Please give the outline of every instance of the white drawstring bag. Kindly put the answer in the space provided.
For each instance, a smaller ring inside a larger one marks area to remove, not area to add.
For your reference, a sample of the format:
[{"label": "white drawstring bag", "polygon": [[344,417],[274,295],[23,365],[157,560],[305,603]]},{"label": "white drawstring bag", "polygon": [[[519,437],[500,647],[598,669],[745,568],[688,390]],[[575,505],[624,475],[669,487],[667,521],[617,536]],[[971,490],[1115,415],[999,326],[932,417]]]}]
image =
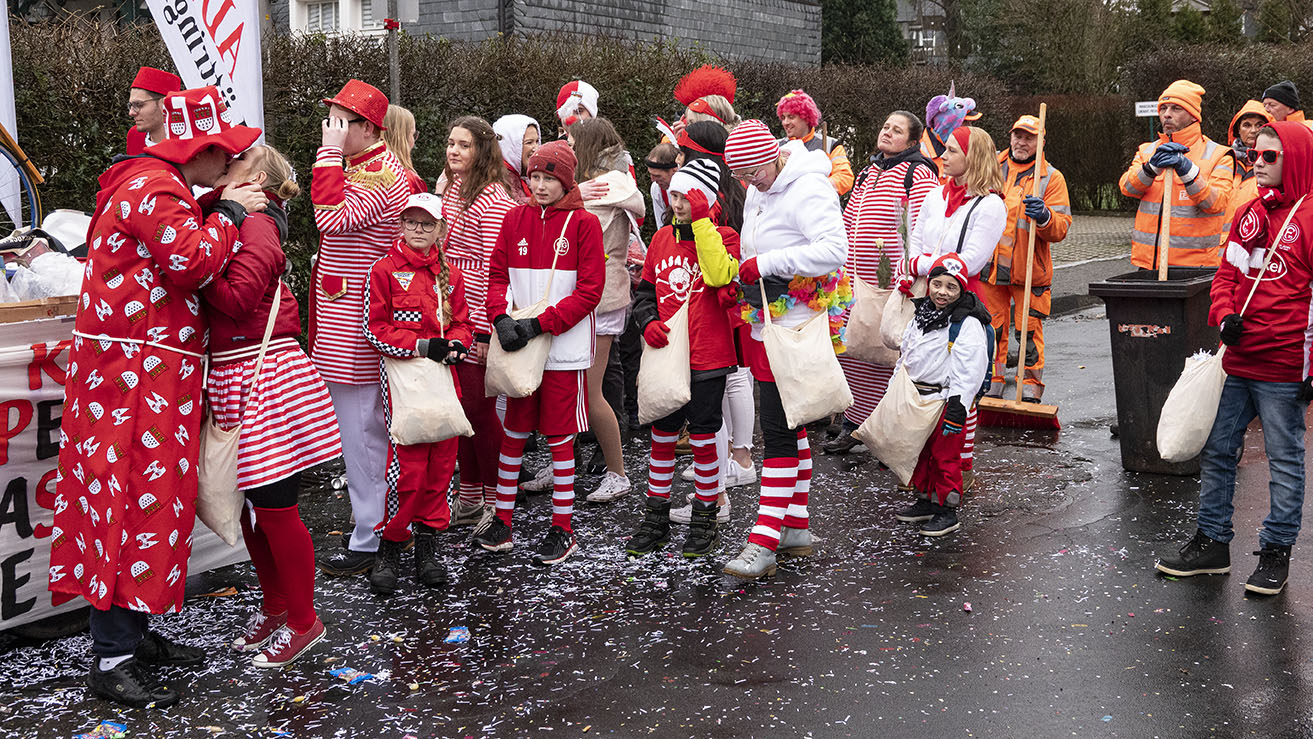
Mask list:
[{"label": "white drawstring bag", "polygon": [[[217,424],[214,413],[210,412],[201,430],[196,507],[196,516],[229,546],[236,546],[241,534],[240,521],[245,501],[244,493],[238,489],[238,454],[241,428],[251,404],[249,395],[238,424],[230,429],[224,429]],[[276,290],[252,377],[252,395],[261,370],[281,302],[282,284],[280,280]]]},{"label": "white drawstring bag", "polygon": [[900,367],[893,376],[884,395],[870,416],[853,434],[878,459],[893,471],[903,485],[909,484],[924,446],[939,426],[945,402],[938,394],[922,395],[910,378],[905,367]]},{"label": "white drawstring bag", "polygon": [[[541,386],[543,372],[550,353],[552,336],[545,332],[531,339],[526,346],[515,352],[504,351],[494,327],[493,336],[489,343],[484,380],[486,398],[504,394],[510,398],[528,397]],[[543,297],[533,305],[518,309],[512,308],[507,314],[513,319],[536,318],[546,310],[558,259],[564,249],[557,247],[554,251],[554,255]],[[575,212],[572,210],[568,215],[556,244],[564,242],[566,231]]]},{"label": "white drawstring bag", "polygon": [[1220,401],[1220,397],[1226,378],[1222,363],[1223,346],[1216,354],[1200,351],[1185,361],[1184,369],[1165,402],[1161,412],[1156,437],[1159,454],[1167,462],[1185,462],[1200,454],[1210,434]]},{"label": "white drawstring bag", "polygon": [[849,312],[845,333],[846,355],[858,360],[885,367],[894,367],[900,352],[888,347],[883,338],[882,324],[885,307],[894,291],[872,286],[854,273],[853,288],[855,302]]},{"label": "white drawstring bag", "polygon": [[[882,310],[880,330],[884,345],[894,351],[900,351],[902,338],[907,325],[915,315],[915,303],[899,289],[892,289]],[[913,283],[912,290],[914,297],[924,297],[928,291],[928,281],[922,277],[917,277]]]},{"label": "white drawstring bag", "polygon": [[[472,436],[474,431],[461,406],[451,366],[425,358],[403,358],[384,356],[383,361],[388,383],[391,417],[389,436],[394,443],[401,445],[433,443],[459,436]],[[439,295],[439,307],[440,337],[445,338],[445,328],[443,324],[441,295]]]},{"label": "white drawstring bag", "polygon": [[853,402],[853,396],[834,352],[826,312],[820,312],[796,328],[786,328],[773,324],[762,281],[762,293],[764,324],[761,331],[762,341],[781,400],[789,429],[798,428],[810,422],[846,410]]},{"label": "white drawstring bag", "polygon": [[691,400],[691,367],[687,301],[665,322],[669,330],[669,341],[666,346],[658,348],[644,344],[637,384],[638,390],[638,416],[640,424],[646,425],[663,418],[685,406]]}]

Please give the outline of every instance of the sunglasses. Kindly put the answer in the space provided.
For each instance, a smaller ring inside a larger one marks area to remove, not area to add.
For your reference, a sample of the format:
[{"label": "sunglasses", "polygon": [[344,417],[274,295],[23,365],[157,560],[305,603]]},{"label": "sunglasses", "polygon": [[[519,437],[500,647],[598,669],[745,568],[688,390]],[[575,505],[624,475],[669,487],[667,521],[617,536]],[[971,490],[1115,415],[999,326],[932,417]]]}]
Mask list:
[{"label": "sunglasses", "polygon": [[1278,159],[1282,154],[1282,150],[1270,149],[1258,149],[1252,148],[1247,150],[1246,155],[1247,161],[1251,164],[1255,164],[1261,156],[1264,162],[1270,164],[1275,164]]}]

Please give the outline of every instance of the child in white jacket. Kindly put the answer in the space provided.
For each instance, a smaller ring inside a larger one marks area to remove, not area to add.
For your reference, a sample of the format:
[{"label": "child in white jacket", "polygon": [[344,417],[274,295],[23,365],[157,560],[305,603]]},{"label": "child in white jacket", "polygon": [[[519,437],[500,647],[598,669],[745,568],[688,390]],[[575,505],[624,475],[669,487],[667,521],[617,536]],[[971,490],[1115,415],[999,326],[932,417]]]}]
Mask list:
[{"label": "child in white jacket", "polygon": [[942,536],[961,528],[955,511],[961,500],[962,484],[961,454],[968,411],[980,396],[990,365],[990,352],[993,342],[989,335],[990,314],[975,294],[967,290],[968,266],[958,254],[950,253],[938,258],[930,269],[928,296],[914,300],[917,312],[904,331],[898,367],[903,367],[923,395],[937,394],[946,400],[938,432],[933,432],[921,453],[911,483],[917,497],[915,503],[897,514],[899,521],[924,522],[920,533],[929,536]]}]

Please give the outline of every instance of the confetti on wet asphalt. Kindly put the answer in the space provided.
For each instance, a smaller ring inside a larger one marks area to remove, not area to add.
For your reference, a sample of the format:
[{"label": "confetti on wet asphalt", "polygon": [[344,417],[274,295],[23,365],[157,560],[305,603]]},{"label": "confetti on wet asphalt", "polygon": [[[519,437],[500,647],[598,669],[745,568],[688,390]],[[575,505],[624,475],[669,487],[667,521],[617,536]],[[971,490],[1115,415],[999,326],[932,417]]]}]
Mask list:
[{"label": "confetti on wet asphalt", "polygon": [[[640,519],[638,494],[603,507],[580,504],[576,521],[582,552],[551,571],[531,566],[528,555],[547,528],[550,501],[534,496],[516,514],[516,549],[506,556],[472,552],[459,529],[440,539],[454,578],[450,587],[424,592],[407,572],[398,595],[381,601],[358,579],[318,578],[316,596],[329,636],[299,663],[282,670],[262,670],[226,646],[259,600],[249,564],[197,577],[184,613],[157,617],[153,623],[165,635],[205,647],[212,658],[199,670],[165,669],[164,679],[186,691],[181,705],[161,712],[120,709],[90,698],[84,688],[88,635],[11,648],[3,654],[2,736],[74,736],[107,719],[125,724],[129,737],[251,736],[331,737],[678,736],[802,737],[1087,735],[1114,736],[1226,736],[1271,720],[1304,727],[1311,712],[1307,695],[1288,699],[1288,686],[1313,670],[1299,638],[1307,592],[1301,580],[1282,600],[1246,601],[1235,578],[1173,583],[1150,572],[1154,554],[1191,532],[1198,481],[1123,474],[1103,417],[1082,418],[1068,397],[1062,433],[982,430],[977,448],[980,483],[963,509],[963,531],[930,543],[891,517],[906,501],[866,455],[817,457],[812,502],[818,554],[782,565],[776,577],[746,584],[718,571],[742,544],[754,507],[755,488],[733,489],[734,515],[716,557],[689,561],[669,550],[637,561],[626,558],[621,545]],[[342,530],[348,510],[344,494],[323,489],[303,497],[302,507],[313,532]],[[1265,460],[1253,439],[1245,463],[1263,467],[1244,479],[1265,488]],[[1274,646],[1283,656],[1276,667],[1241,656]],[[1238,514],[1250,533],[1264,512],[1248,501]],[[630,476],[643,468],[643,444],[628,444]],[[340,669],[370,674],[374,678],[351,684],[330,673]],[[321,554],[337,545],[339,537],[316,533]],[[465,643],[446,643],[460,627],[468,631]],[[233,585],[236,595],[197,598]]]}]

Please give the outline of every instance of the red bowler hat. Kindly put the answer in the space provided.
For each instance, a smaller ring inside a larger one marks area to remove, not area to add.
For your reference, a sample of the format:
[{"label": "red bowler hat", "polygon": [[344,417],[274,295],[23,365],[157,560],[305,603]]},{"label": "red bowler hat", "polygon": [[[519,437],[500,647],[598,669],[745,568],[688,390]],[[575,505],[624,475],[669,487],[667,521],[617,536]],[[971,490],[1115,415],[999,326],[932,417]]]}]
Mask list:
[{"label": "red bowler hat", "polygon": [[161,95],[178,92],[182,89],[180,79],[177,75],[155,68],[142,66],[139,70],[130,87],[144,90]]},{"label": "red bowler hat", "polygon": [[350,79],[336,96],[321,100],[326,105],[338,105],[360,115],[381,130],[387,130],[383,122],[389,103],[387,97],[377,88],[359,80]]},{"label": "red bowler hat", "polygon": [[150,147],[145,153],[179,164],[188,162],[208,146],[217,146],[231,155],[239,154],[249,148],[261,135],[261,129],[231,123],[231,116],[215,87],[208,86],[168,94],[164,99],[166,138]]}]

